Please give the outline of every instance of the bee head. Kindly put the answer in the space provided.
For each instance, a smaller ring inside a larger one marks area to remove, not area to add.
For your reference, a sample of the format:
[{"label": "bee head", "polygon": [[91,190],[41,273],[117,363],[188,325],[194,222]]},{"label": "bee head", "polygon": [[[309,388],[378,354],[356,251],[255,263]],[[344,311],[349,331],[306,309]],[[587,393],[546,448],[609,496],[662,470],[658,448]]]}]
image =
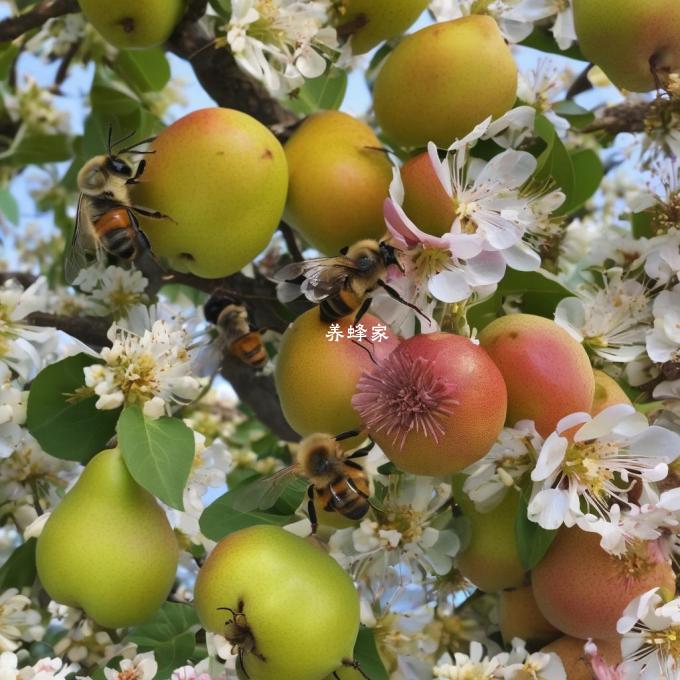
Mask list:
[{"label": "bee head", "polygon": [[97,195],[103,192],[110,186],[112,178],[116,177],[126,180],[132,176],[132,168],[124,161],[120,158],[115,156],[101,155],[93,158],[86,163],[81,169],[78,175],[77,182],[79,188],[82,193],[93,195]]},{"label": "bee head", "polygon": [[403,267],[397,258],[396,253],[396,249],[392,246],[383,241],[379,243],[379,251],[382,258],[386,266],[395,265],[400,269],[400,271],[404,272]]},{"label": "bee head", "polygon": [[217,324],[220,315],[227,306],[232,305],[236,305],[237,303],[234,299],[218,290],[210,297],[203,307],[204,317],[210,323]]}]

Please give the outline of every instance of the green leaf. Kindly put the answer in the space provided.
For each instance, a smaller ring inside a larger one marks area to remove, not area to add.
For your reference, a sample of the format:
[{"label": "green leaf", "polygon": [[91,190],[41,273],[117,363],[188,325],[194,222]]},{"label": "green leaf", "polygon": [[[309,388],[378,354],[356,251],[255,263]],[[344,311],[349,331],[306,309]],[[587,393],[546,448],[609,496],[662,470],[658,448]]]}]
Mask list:
[{"label": "green leaf", "polygon": [[22,125],[19,129],[10,146],[0,154],[0,165],[22,166],[32,164],[41,165],[47,163],[69,160],[72,156],[72,146],[70,138],[63,134],[48,134],[31,131],[26,125]]},{"label": "green leaf", "polygon": [[331,67],[325,74],[313,79],[306,80],[304,85],[298,90],[297,94],[286,99],[283,104],[298,115],[307,115],[320,110],[331,110],[338,109],[343,102],[347,87],[347,73],[343,70]]},{"label": "green leaf", "polygon": [[69,397],[84,386],[84,368],[98,362],[96,358],[83,354],[78,354],[50,365],[41,371],[32,383],[28,399],[27,412],[27,427],[48,454],[61,459],[78,461],[84,464],[95,454],[102,450],[113,436],[120,410],[98,410],[95,406],[98,397],[92,396],[82,399]]},{"label": "green leaf", "polygon": [[567,196],[572,192],[575,180],[573,164],[567,150],[550,122],[542,115],[536,115],[535,132],[546,143],[546,147],[537,159],[538,163],[535,175],[537,179],[542,180],[552,177],[556,184]]},{"label": "green leaf", "polygon": [[645,237],[650,238],[654,235],[652,225],[653,219],[653,215],[651,211],[648,210],[632,214],[631,217],[632,233],[635,238],[641,238]]},{"label": "green leaf", "polygon": [[12,587],[20,589],[26,587],[31,587],[35,580],[37,574],[35,561],[36,543],[36,539],[32,538],[16,548],[0,569],[0,593]]},{"label": "green leaf", "polygon": [[373,630],[363,626],[360,628],[354,649],[354,659],[359,662],[362,670],[371,680],[388,680],[389,677],[379,656],[376,645]]},{"label": "green leaf", "polygon": [[20,219],[19,206],[16,200],[8,189],[2,188],[0,191],[0,211],[6,218],[10,222],[15,225],[17,225]]},{"label": "green leaf", "polygon": [[527,516],[528,505],[525,493],[521,493],[519,500],[515,525],[515,534],[519,558],[523,567],[528,571],[538,565],[548,550],[558,531],[544,529],[540,525],[529,520]]},{"label": "green leaf", "polygon": [[131,629],[128,634],[127,640],[138,645],[141,652],[153,651],[158,665],[158,678],[169,678],[173,670],[187,664],[194,651],[196,639],[195,634],[200,625],[196,612],[192,606],[185,604],[169,602],[165,602],[160,609],[149,622]]},{"label": "green leaf", "polygon": [[568,120],[573,127],[582,128],[594,121],[595,117],[594,113],[580,106],[571,100],[564,100],[553,105],[553,111],[558,115]]},{"label": "green leaf", "polygon": [[193,432],[179,418],[163,417],[154,420],[143,415],[142,408],[138,405],[132,405],[125,408],[118,422],[117,429],[119,447],[129,471],[135,480],[144,488],[172,507],[183,510],[183,491],[189,476],[193,462],[195,450]]},{"label": "green leaf", "polygon": [[262,524],[269,524],[283,526],[296,520],[295,515],[291,514],[284,515],[258,510],[243,512],[234,509],[233,504],[242,494],[237,493],[244,488],[240,486],[227,492],[217,499],[203,511],[199,523],[202,533],[207,537],[213,540],[218,541],[233,532],[247,527]]},{"label": "green leaf", "polygon": [[583,55],[577,45],[573,45],[566,50],[561,50],[557,44],[552,34],[548,29],[540,27],[536,27],[532,33],[524,40],[519,44],[544,52],[557,54],[584,62],[588,61]]},{"label": "green leaf", "polygon": [[19,53],[20,49],[18,44],[14,43],[5,43],[0,49],[0,80],[5,81],[9,78],[11,67]]},{"label": "green leaf", "polygon": [[467,312],[467,319],[470,326],[480,331],[498,316],[504,296],[522,294],[522,311],[552,319],[557,305],[563,298],[570,297],[575,294],[563,285],[555,276],[544,270],[540,270],[533,272],[523,272],[511,269],[507,269],[504,277],[500,283],[494,295],[479,303],[471,306]]},{"label": "green leaf", "polygon": [[599,156],[595,151],[588,149],[582,149],[571,154],[571,160],[574,170],[575,180],[572,191],[568,194],[564,204],[557,210],[557,214],[569,214],[581,208],[593,195],[598,189],[604,176],[604,168]]},{"label": "green leaf", "polygon": [[135,92],[129,87],[115,78],[112,73],[102,68],[97,68],[90,93],[90,100],[93,110],[104,112],[109,116],[125,116],[136,112],[141,108],[141,103]]},{"label": "green leaf", "polygon": [[132,51],[126,50],[121,50],[114,64],[114,68],[127,82],[131,84],[141,92],[150,92],[162,90],[170,79],[171,73],[168,61],[162,48],[157,47],[149,49]]}]

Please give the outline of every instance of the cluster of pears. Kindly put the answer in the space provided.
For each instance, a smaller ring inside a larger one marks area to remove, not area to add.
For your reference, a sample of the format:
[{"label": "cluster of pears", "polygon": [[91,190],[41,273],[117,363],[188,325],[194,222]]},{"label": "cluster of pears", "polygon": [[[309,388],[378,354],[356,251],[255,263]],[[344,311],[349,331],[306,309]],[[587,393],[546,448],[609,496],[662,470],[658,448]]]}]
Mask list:
[{"label": "cluster of pears", "polygon": [[[199,573],[195,588],[195,607],[205,629],[227,636],[242,651],[244,668],[251,680],[320,680],[351,661],[359,626],[359,599],[350,576],[329,556],[317,546],[274,526],[255,526],[232,533],[215,547]],[[40,582],[55,601],[81,609],[99,625],[113,629],[145,623],[156,613],[168,595],[175,580],[179,554],[178,542],[165,514],[153,496],[139,486],[130,475],[118,449],[109,449],[96,455],[47,521],[37,543],[37,566]]]}]

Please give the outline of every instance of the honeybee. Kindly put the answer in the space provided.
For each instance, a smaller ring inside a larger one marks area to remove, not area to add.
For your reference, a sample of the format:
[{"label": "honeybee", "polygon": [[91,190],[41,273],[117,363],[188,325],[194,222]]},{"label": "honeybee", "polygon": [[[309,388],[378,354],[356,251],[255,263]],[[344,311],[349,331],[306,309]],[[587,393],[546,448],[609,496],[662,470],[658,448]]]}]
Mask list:
[{"label": "honeybee", "polygon": [[393,298],[424,316],[416,306],[403,299],[398,292],[382,280],[391,264],[404,271],[397,258],[395,248],[385,242],[366,239],[342,250],[340,257],[318,258],[286,265],[274,275],[274,279],[280,282],[277,291],[281,302],[290,302],[301,294],[311,301],[320,304],[320,318],[326,322],[333,322],[355,311],[354,325],[358,323],[371,305],[370,293],[379,287],[383,289]]},{"label": "honeybee", "polygon": [[78,201],[75,228],[72,240],[66,254],[64,269],[66,281],[71,284],[80,270],[96,262],[104,262],[108,253],[124,261],[131,261],[144,254],[150,254],[150,243],[140,228],[135,213],[156,219],[171,219],[162,213],[133,205],[130,196],[130,186],[139,182],[146,164],[144,160],[140,161],[135,168],[120,156],[126,153],[146,153],[135,148],[154,139],[149,138],[115,152],[111,149],[131,137],[133,133],[119,140],[112,146],[110,128],[106,153],[90,159],[78,172],[77,183],[80,193]]},{"label": "honeybee", "polygon": [[231,354],[254,368],[262,368],[267,362],[269,358],[261,336],[267,331],[264,329],[254,330],[250,324],[247,309],[225,294],[217,290],[204,306],[204,315],[206,320],[218,327],[220,334],[220,342],[227,350]]},{"label": "honeybee", "polygon": [[241,488],[234,503],[235,509],[246,512],[258,509],[268,509],[276,502],[290,482],[292,476],[302,477],[309,482],[307,489],[309,518],[312,526],[312,533],[316,532],[318,523],[313,497],[318,498],[324,510],[337,512],[350,519],[358,520],[364,517],[370,509],[369,497],[370,493],[368,476],[355,459],[368,455],[373,446],[373,442],[348,454],[340,446],[339,441],[359,434],[353,431],[336,436],[318,433],[310,435],[302,440],[298,446],[294,463],[268,477]]}]

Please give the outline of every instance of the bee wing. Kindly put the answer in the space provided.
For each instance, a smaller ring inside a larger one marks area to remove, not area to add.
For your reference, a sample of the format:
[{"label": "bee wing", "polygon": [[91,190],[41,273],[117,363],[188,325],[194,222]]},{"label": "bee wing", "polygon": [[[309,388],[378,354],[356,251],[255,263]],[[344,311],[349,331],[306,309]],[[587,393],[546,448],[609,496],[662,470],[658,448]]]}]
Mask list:
[{"label": "bee wing", "polygon": [[[353,261],[345,257],[336,257],[334,258],[318,258],[288,265],[275,274],[274,279],[280,282],[277,292],[282,302],[290,301],[299,295],[297,287],[293,285],[300,279],[299,290],[310,301],[317,303],[341,290],[348,277],[358,271]],[[294,290],[296,294],[292,295]]]},{"label": "bee wing", "polygon": [[271,508],[291,482],[299,473],[299,468],[297,464],[293,464],[265,478],[259,478],[252,483],[243,485],[234,490],[235,497],[233,503],[233,508],[244,513],[258,509],[263,510]]},{"label": "bee wing", "polygon": [[106,258],[104,252],[93,233],[92,227],[84,216],[83,199],[82,193],[78,200],[75,225],[73,236],[65,254],[64,267],[65,280],[70,284],[74,281],[81,269],[91,266],[95,262],[102,261]]}]

